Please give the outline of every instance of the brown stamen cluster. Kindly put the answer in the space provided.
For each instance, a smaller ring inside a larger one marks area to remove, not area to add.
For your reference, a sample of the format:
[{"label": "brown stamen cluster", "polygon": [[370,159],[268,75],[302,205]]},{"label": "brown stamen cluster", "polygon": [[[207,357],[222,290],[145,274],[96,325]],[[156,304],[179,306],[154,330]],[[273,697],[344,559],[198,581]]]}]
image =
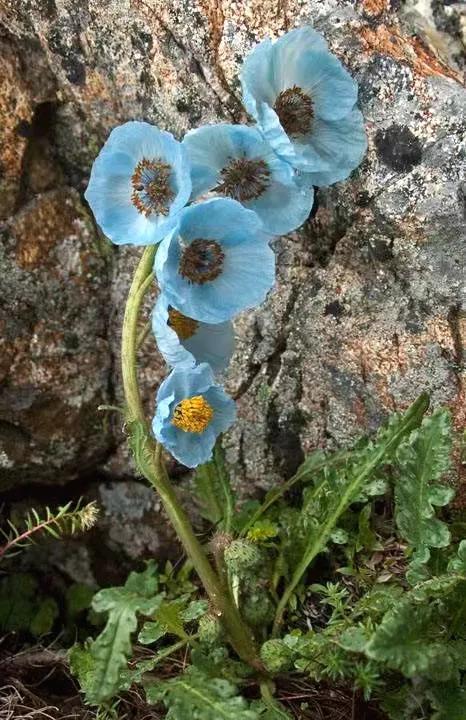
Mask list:
[{"label": "brown stamen cluster", "polygon": [[174,308],[169,308],[168,313],[168,324],[176,333],[180,340],[186,340],[192,337],[195,333],[199,326],[199,323],[195,320],[184,315]]},{"label": "brown stamen cluster", "polygon": [[209,281],[216,279],[221,273],[223,268],[224,254],[219,243],[213,240],[199,239],[194,239],[188,246],[183,249],[179,264],[179,273],[185,278],[194,283],[201,285]]},{"label": "brown stamen cluster", "polygon": [[283,91],[278,95],[275,102],[274,109],[278,116],[280,123],[287,134],[292,136],[305,134],[311,130],[313,114],[313,104],[311,98],[299,87],[295,85]]},{"label": "brown stamen cluster", "polygon": [[138,162],[131,179],[133,190],[131,198],[134,205],[138,211],[148,217],[154,213],[160,215],[168,215],[169,211],[169,206],[173,199],[175,194],[170,185],[171,166],[160,159],[149,160],[144,158]]},{"label": "brown stamen cluster", "polygon": [[234,199],[240,202],[244,202],[258,198],[266,191],[270,183],[270,171],[265,161],[261,159],[236,158],[231,160],[227,166],[221,170],[221,182],[215,189],[216,191]]}]

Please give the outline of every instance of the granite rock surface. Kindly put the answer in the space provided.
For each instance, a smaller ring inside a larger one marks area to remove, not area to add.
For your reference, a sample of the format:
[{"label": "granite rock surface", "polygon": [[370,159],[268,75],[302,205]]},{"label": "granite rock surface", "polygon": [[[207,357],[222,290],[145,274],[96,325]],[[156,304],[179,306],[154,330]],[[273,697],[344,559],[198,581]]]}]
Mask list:
[{"label": "granite rock surface", "polygon": [[[318,192],[313,216],[299,232],[275,241],[279,271],[275,290],[259,310],[242,315],[236,322],[237,346],[227,385],[238,401],[239,420],[224,442],[237,484],[247,493],[290,475],[313,447],[339,447],[377,426],[390,411],[403,408],[426,388],[436,403],[451,406],[457,428],[464,425],[465,408],[462,366],[465,338],[464,293],[466,182],[463,176],[466,96],[462,81],[465,26],[460,4],[390,0],[109,0],[5,0],[0,11],[0,215],[2,239],[0,254],[0,487],[26,482],[59,483],[90,476],[99,469],[117,479],[132,476],[120,417],[99,412],[98,405],[121,403],[118,366],[119,335],[124,299],[140,249],[111,247],[100,235],[82,198],[92,162],[112,127],[129,119],[145,119],[179,136],[196,125],[217,121],[245,121],[237,76],[242,59],[257,41],[309,22],[321,31],[360,84],[360,104],[366,120],[370,148],[365,161],[348,181]],[[148,409],[165,370],[150,338],[141,351],[140,366]]]}]

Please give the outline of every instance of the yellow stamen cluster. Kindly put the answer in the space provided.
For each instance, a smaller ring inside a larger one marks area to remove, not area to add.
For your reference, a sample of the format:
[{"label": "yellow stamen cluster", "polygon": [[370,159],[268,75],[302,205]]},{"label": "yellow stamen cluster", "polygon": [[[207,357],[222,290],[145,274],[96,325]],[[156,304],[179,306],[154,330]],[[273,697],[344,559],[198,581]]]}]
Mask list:
[{"label": "yellow stamen cluster", "polygon": [[192,337],[195,333],[199,326],[199,323],[195,320],[184,315],[176,309],[170,308],[168,311],[168,324],[176,333],[180,340],[186,340]]},{"label": "yellow stamen cluster", "polygon": [[207,428],[213,417],[214,413],[213,409],[201,394],[183,400],[176,406],[171,423],[176,427],[186,432],[201,433]]}]

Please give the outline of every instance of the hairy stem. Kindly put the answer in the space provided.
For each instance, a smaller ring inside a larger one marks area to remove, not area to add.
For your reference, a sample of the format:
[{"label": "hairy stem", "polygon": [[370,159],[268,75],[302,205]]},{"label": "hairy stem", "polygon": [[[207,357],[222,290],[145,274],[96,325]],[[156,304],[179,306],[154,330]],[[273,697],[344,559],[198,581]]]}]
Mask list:
[{"label": "hairy stem", "polygon": [[190,522],[175,493],[168,476],[162,456],[162,447],[153,439],[145,418],[137,380],[136,357],[138,337],[137,326],[139,312],[145,293],[153,280],[152,267],[157,247],[151,246],[145,249],[135,273],[126,304],[122,335],[122,374],[127,410],[127,421],[130,428],[132,423],[137,423],[143,434],[143,457],[139,463],[139,468],[155,489],[161,498],[164,508],[211,601],[218,610],[233,647],[242,659],[256,669],[262,670],[262,665],[257,653],[249,628],[244,624],[236,607],[222,588],[222,584],[212,567],[200,543],[195,535]]}]

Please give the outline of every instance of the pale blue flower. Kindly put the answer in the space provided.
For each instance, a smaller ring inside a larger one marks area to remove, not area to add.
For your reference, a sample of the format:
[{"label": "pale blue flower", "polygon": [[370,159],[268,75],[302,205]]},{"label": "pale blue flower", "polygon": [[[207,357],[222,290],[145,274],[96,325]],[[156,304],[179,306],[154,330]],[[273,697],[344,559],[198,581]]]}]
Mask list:
[{"label": "pale blue flower", "polygon": [[288,33],[273,43],[269,39],[259,44],[245,60],[242,71],[243,98],[247,110],[256,120],[260,129],[277,154],[306,176],[314,184],[329,184],[346,177],[362,160],[367,147],[362,115],[355,108],[357,97],[357,85],[336,57],[329,52],[325,40],[309,26]]},{"label": "pale blue flower", "polygon": [[204,126],[188,132],[183,141],[189,155],[194,198],[210,190],[238,201],[247,208],[256,211],[262,221],[265,232],[278,235],[285,234],[302,225],[309,215],[313,204],[313,191],[301,188],[297,185],[292,167],[277,156],[270,145],[256,128],[240,125],[219,124]]},{"label": "pale blue flower", "polygon": [[134,121],[125,123],[113,130],[94,163],[85,196],[103,233],[115,244],[147,245],[159,242],[176,223],[177,216],[189,200],[191,189],[189,162],[184,147],[169,133],[147,123]]},{"label": "pale blue flower", "polygon": [[158,391],[156,412],[152,424],[153,432],[157,440],[180,462],[188,467],[195,467],[210,460],[217,437],[231,426],[235,419],[236,413],[235,403],[225,392],[221,386],[215,384],[212,371],[208,364],[204,363],[188,369],[176,367],[162,383]]},{"label": "pale blue flower", "polygon": [[230,319],[242,310],[256,306],[262,302],[274,283],[275,271],[275,256],[268,243],[269,237],[263,232],[261,222],[256,213],[244,208],[234,200],[217,198],[187,208],[181,213],[177,225],[160,245],[155,260],[154,267],[160,287],[170,305],[190,318],[208,323],[219,323]]},{"label": "pale blue flower", "polygon": [[227,367],[234,349],[234,337],[232,325],[230,321],[214,324],[209,324],[195,320],[184,315],[170,306],[163,292],[158,299],[152,315],[152,326],[159,350],[169,365],[179,367],[188,368],[200,363],[205,362],[210,365],[214,373],[219,373]]}]

